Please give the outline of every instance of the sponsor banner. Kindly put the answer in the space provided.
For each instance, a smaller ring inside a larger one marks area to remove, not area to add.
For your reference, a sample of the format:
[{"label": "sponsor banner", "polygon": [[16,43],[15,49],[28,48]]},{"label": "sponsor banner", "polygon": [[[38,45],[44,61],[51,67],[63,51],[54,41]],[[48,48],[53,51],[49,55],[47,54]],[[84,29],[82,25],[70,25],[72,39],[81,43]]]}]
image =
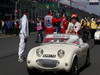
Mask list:
[{"label": "sponsor banner", "polygon": [[92,5],[99,5],[99,0],[89,0],[89,4]]},{"label": "sponsor banner", "polygon": [[58,2],[58,0],[32,0],[34,1],[45,2]]},{"label": "sponsor banner", "polygon": [[99,2],[99,0],[89,0],[89,2],[95,3]]}]

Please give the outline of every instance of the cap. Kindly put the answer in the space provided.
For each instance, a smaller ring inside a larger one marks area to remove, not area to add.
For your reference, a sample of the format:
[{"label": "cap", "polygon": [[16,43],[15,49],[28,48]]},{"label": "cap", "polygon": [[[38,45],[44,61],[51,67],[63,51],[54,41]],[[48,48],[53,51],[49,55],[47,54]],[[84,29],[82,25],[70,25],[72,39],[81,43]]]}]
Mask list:
[{"label": "cap", "polygon": [[78,18],[78,15],[74,13],[75,14],[72,14],[71,18],[76,17],[74,18]]}]

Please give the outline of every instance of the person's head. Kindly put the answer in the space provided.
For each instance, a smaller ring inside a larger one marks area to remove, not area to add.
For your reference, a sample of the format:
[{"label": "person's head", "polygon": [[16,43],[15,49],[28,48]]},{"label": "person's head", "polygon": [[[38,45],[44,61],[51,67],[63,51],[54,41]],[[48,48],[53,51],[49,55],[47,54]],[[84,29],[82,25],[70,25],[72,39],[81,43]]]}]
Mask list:
[{"label": "person's head", "polygon": [[62,14],[62,18],[66,18],[66,15],[64,14]]},{"label": "person's head", "polygon": [[78,21],[76,17],[72,17],[74,18],[71,18],[71,22],[74,24]]},{"label": "person's head", "polygon": [[99,25],[100,25],[100,19],[99,17],[96,21],[96,24]]},{"label": "person's head", "polygon": [[27,15],[28,16],[29,15],[28,10],[24,10],[23,13],[23,15]]},{"label": "person's head", "polygon": [[92,19],[91,17],[91,21],[96,21],[96,18],[93,17]]},{"label": "person's head", "polygon": [[75,18],[73,17],[78,18],[78,14],[74,13],[71,15],[71,18]]},{"label": "person's head", "polygon": [[35,20],[38,22],[40,22],[40,18],[39,17]]},{"label": "person's head", "polygon": [[48,15],[52,15],[53,14],[51,10],[49,10],[48,13]]}]

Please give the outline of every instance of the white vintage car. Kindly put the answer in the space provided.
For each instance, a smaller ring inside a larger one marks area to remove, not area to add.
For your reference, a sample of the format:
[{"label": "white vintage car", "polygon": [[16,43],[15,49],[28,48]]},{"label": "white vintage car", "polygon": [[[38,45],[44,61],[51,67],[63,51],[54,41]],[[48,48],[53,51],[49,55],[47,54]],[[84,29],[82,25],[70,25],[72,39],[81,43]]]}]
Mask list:
[{"label": "white vintage car", "polygon": [[83,42],[81,38],[80,39],[77,35],[73,35],[59,34],[48,34],[50,35],[46,35],[46,37],[44,39],[43,44],[40,45],[40,46],[32,48],[29,52],[29,53],[27,57],[27,68],[30,75],[33,75],[34,72],[46,72],[44,71],[49,72],[57,72],[62,71],[62,70],[66,72],[66,73],[69,72],[73,75],[78,75],[78,71],[80,68],[80,67],[84,66],[84,65],[89,63],[90,58],[89,51],[89,46],[88,44]]},{"label": "white vintage car", "polygon": [[99,40],[100,42],[100,26],[98,27],[97,28],[97,29],[94,35],[94,39],[95,45]]}]

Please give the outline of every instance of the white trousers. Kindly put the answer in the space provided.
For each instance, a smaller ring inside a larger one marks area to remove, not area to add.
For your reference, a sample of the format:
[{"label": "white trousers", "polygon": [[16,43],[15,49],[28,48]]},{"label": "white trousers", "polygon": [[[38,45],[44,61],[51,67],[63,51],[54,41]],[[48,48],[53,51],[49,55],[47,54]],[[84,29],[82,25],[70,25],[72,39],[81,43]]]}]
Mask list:
[{"label": "white trousers", "polygon": [[20,57],[24,55],[25,47],[26,47],[25,38],[23,34],[19,34],[20,41],[19,45],[18,56],[20,56]]}]

